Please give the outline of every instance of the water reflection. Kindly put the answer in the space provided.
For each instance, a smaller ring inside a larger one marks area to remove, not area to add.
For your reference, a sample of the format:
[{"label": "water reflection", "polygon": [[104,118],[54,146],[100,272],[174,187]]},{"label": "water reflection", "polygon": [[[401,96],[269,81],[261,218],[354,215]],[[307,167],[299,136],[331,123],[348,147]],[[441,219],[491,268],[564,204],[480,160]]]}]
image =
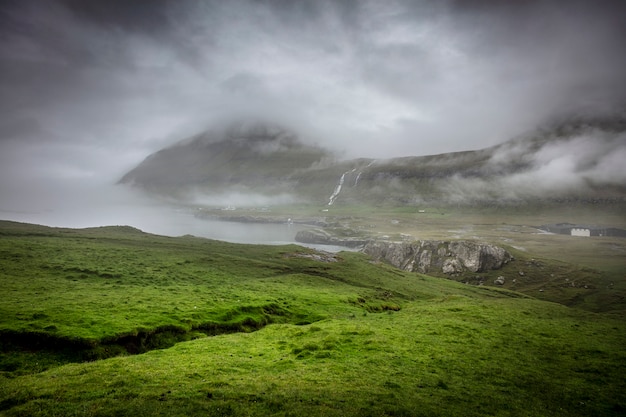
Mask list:
[{"label": "water reflection", "polygon": [[296,243],[300,245],[333,252],[350,249],[338,246],[301,244],[295,241],[295,236],[298,231],[313,227],[305,225],[289,223],[260,223],[224,221],[212,219],[203,219],[195,217],[192,210],[182,209],[170,206],[150,204],[132,204],[126,202],[115,204],[93,204],[60,206],[40,211],[16,210],[0,210],[0,219],[45,225],[55,227],[82,228],[115,225],[128,225],[149,233],[174,237],[188,235],[236,243],[263,244],[276,245]]}]

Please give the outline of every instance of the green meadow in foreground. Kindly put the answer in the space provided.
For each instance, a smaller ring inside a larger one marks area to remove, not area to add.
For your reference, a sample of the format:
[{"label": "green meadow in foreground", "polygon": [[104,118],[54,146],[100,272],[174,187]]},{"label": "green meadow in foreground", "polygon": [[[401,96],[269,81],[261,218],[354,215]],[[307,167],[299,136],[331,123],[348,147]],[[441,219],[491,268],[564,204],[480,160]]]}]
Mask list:
[{"label": "green meadow in foreground", "polygon": [[360,253],[325,254],[297,246],[266,246],[238,245],[190,237],[175,238],[150,235],[128,227],[110,227],[76,230],[0,222],[0,341],[0,414],[10,416],[54,415],[73,416],[143,415],[288,416],[612,416],[626,413],[626,326],[620,313],[596,313],[536,299],[517,292],[483,286],[465,285],[449,280],[402,272],[389,266],[371,262]]}]

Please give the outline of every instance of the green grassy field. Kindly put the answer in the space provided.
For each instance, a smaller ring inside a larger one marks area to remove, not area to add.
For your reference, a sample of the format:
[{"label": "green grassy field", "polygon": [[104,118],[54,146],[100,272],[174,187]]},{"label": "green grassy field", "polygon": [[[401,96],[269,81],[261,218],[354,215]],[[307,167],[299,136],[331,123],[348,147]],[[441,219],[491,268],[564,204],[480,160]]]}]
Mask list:
[{"label": "green grassy field", "polygon": [[[626,413],[626,325],[619,310],[597,313],[546,301],[508,289],[466,285],[450,280],[406,273],[383,264],[375,264],[359,253],[322,254],[297,246],[264,246],[238,245],[190,237],[171,238],[146,234],[128,227],[109,227],[77,230],[0,222],[0,330],[2,354],[0,361],[0,414],[10,416],[208,415],[281,416],[614,416]],[[562,265],[575,275],[579,267]],[[546,258],[543,264],[557,267]]]}]

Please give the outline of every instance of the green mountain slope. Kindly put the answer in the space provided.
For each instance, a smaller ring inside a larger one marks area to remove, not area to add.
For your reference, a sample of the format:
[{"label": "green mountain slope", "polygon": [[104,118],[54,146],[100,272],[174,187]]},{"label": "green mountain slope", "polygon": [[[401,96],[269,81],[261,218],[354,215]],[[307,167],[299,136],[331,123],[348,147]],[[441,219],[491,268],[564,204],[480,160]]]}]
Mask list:
[{"label": "green mountain slope", "polygon": [[326,254],[291,245],[275,247],[231,244],[192,237],[171,238],[146,234],[130,227],[110,227],[76,230],[0,222],[0,280],[5,296],[0,299],[0,414],[9,416],[32,415],[317,415],[540,416],[614,416],[626,409],[625,359],[626,325],[618,316],[590,313],[500,289],[463,285],[453,281],[403,272],[383,264],[372,264],[362,253]]}]

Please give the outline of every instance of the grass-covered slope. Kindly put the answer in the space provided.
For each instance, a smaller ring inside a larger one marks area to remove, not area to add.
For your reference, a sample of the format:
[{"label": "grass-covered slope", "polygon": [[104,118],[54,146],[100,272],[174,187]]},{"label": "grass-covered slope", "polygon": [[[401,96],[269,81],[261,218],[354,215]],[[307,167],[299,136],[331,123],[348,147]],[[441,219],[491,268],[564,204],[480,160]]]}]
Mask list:
[{"label": "grass-covered slope", "polygon": [[190,237],[172,238],[149,235],[125,226],[76,230],[0,222],[0,283],[4,294],[0,301],[0,330],[2,349],[0,384],[0,414],[7,415],[409,415],[610,416],[625,412],[626,402],[624,375],[626,368],[626,325],[605,315],[590,313],[526,297],[514,292],[460,284],[452,281],[401,272],[355,253],[321,254],[296,246],[277,247],[237,245]]}]

